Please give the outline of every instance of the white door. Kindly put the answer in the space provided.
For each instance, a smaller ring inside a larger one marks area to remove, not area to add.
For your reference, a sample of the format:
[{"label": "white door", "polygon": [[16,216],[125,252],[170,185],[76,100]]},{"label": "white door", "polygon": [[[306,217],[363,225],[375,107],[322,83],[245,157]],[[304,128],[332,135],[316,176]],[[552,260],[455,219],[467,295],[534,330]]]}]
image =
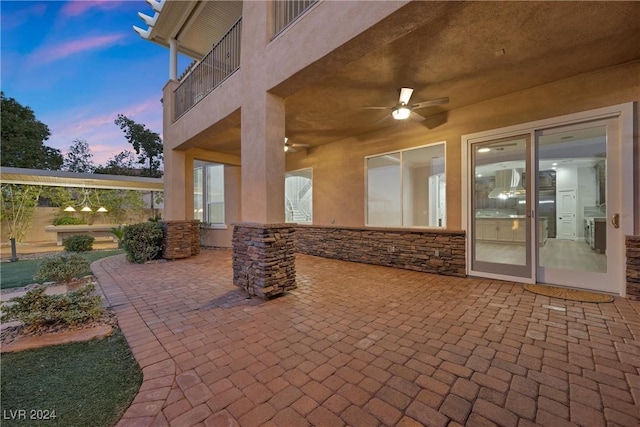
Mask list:
[{"label": "white door", "polygon": [[575,189],[571,189],[567,190],[559,190],[557,193],[557,202],[558,206],[557,213],[557,239],[570,240],[575,240],[576,234],[576,193]]}]

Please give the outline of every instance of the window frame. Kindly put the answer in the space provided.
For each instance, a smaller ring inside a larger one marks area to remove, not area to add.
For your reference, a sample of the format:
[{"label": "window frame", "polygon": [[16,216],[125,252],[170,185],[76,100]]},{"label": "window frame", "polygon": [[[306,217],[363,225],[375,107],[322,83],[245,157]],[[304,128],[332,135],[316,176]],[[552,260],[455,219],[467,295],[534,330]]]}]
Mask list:
[{"label": "window frame", "polygon": [[[203,210],[202,214],[201,227],[209,229],[227,229],[228,227],[226,223],[226,208],[225,165],[220,163],[204,161],[202,160],[195,160],[193,168],[194,178],[194,219],[199,219],[195,217],[195,198],[196,194],[195,181],[195,172],[198,168],[202,170],[202,188],[201,201]],[[222,222],[218,223],[211,223],[204,220],[209,218],[208,193],[208,184],[209,172],[208,170],[210,166],[222,167]]]},{"label": "window frame", "polygon": [[[404,156],[406,152],[439,145],[443,145],[443,160],[445,183],[446,187],[447,169],[446,140],[435,142],[418,146],[388,151],[364,157],[364,219],[365,227],[378,228],[417,229],[442,230],[447,229],[448,204],[446,204],[444,212],[445,222],[444,226],[418,226],[412,225],[410,226],[404,225],[404,210],[405,206],[404,193]],[[391,226],[383,225],[370,224],[368,208],[369,202],[369,187],[368,164],[368,159],[394,154],[400,154],[400,160],[399,166],[400,172],[400,213],[401,225],[395,225]],[[445,190],[445,198],[446,200],[447,190]]]}]

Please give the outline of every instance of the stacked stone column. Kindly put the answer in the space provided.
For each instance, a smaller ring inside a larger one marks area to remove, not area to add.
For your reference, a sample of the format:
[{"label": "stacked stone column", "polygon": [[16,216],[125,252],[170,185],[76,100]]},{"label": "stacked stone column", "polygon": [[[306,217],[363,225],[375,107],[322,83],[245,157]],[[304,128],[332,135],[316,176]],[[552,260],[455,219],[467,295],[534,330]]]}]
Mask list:
[{"label": "stacked stone column", "polygon": [[184,221],[174,220],[160,222],[164,233],[163,242],[162,257],[169,260],[187,258],[200,252],[199,229],[199,220],[186,220]]},{"label": "stacked stone column", "polygon": [[640,236],[626,236],[626,258],[627,262],[626,267],[626,279],[627,285],[626,294],[627,298],[640,301]]},{"label": "stacked stone column", "polygon": [[250,295],[257,296],[263,299],[268,299],[282,294],[296,287],[295,254],[295,229],[294,224],[271,224],[249,223],[234,223],[232,244],[233,250],[233,284],[245,290]]}]

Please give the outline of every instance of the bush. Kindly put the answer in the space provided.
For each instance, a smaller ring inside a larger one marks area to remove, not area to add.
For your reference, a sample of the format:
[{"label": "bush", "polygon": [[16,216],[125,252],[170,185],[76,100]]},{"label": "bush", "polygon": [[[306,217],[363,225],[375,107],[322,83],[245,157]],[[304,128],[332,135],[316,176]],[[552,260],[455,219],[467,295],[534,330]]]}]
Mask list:
[{"label": "bush", "polygon": [[54,226],[63,225],[81,225],[86,224],[86,222],[80,218],[73,217],[69,216],[62,216],[54,219],[53,224]]},{"label": "bush", "polygon": [[8,304],[2,306],[2,322],[17,320],[21,321],[29,329],[37,329],[47,326],[58,324],[73,326],[99,319],[105,311],[102,305],[101,297],[92,295],[95,285],[88,285],[84,287],[66,294],[50,295],[45,294],[46,287],[40,286],[27,292],[24,296],[11,298]]},{"label": "bush", "polygon": [[57,256],[44,259],[40,265],[34,277],[35,282],[52,281],[59,283],[70,283],[74,278],[83,273],[89,268],[89,262],[83,256],[76,254],[64,254]]},{"label": "bush", "polygon": [[124,227],[123,240],[123,248],[127,254],[126,257],[129,262],[144,263],[157,258],[161,254],[163,237],[163,231],[161,225],[155,222],[146,222],[142,223],[129,225]]},{"label": "bush", "polygon": [[71,252],[85,252],[93,250],[92,246],[96,238],[86,235],[75,235],[67,238],[63,239],[63,244],[66,251]]}]

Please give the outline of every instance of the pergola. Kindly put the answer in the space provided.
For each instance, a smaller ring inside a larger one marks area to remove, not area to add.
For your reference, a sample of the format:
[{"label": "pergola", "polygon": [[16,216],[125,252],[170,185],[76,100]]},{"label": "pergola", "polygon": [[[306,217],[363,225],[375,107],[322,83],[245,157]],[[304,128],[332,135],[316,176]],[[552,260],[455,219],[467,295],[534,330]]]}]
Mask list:
[{"label": "pergola", "polygon": [[35,185],[81,188],[112,189],[116,189],[146,191],[164,191],[163,178],[152,178],[101,174],[68,172],[8,167],[2,167],[0,170],[0,184],[12,184]]}]

